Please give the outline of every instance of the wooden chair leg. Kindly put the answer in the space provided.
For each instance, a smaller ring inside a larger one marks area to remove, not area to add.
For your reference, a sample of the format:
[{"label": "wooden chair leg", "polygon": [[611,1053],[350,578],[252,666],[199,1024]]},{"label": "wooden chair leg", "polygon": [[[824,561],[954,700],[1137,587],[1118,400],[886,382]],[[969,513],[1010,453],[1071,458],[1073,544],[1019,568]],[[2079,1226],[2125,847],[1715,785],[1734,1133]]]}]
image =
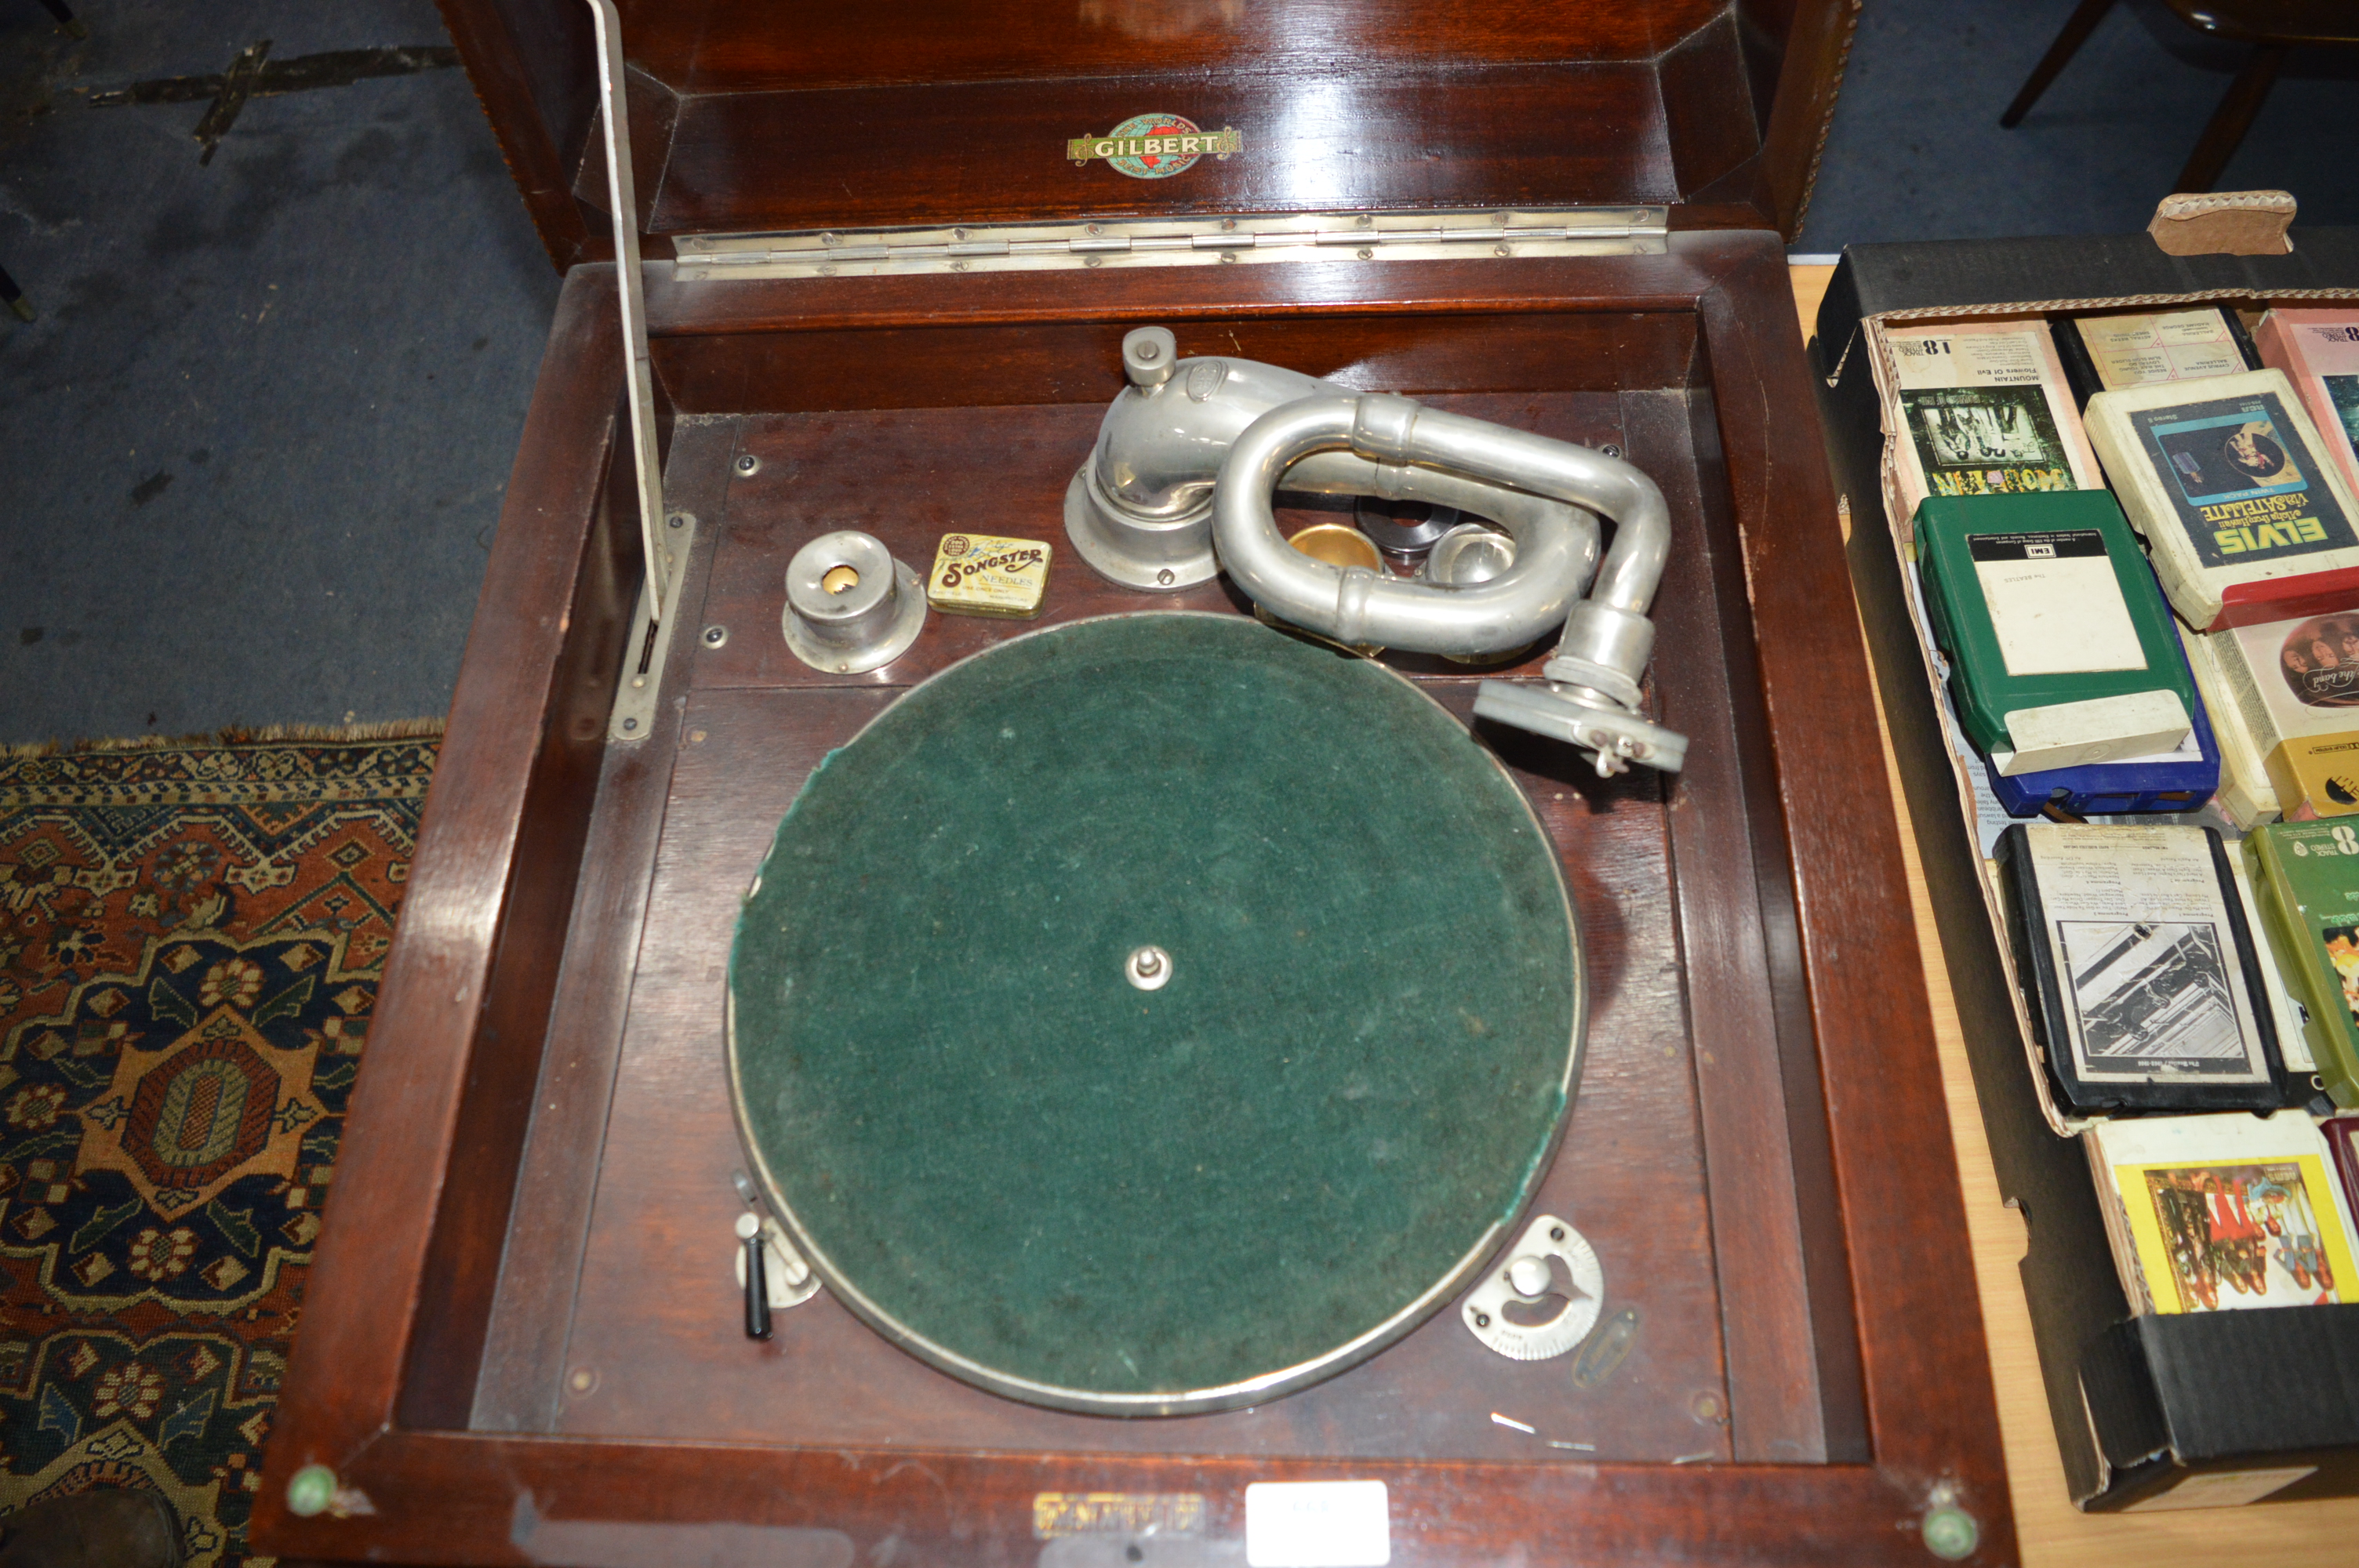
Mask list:
[{"label": "wooden chair leg", "polygon": [[2012,103],[1998,120],[2004,129],[2017,126],[2111,9],[2114,0],[2082,0]]},{"label": "wooden chair leg", "polygon": [[2271,91],[2288,50],[2283,45],[2260,45],[2256,49],[2224,95],[2173,188],[2176,192],[2200,193],[2209,191],[2233,157]]},{"label": "wooden chair leg", "polygon": [[0,303],[5,303],[22,320],[30,321],[35,319],[35,312],[13,279],[4,269],[0,269]]},{"label": "wooden chair leg", "polygon": [[76,38],[85,38],[89,36],[87,27],[75,17],[64,0],[41,0],[41,4],[61,28]]}]

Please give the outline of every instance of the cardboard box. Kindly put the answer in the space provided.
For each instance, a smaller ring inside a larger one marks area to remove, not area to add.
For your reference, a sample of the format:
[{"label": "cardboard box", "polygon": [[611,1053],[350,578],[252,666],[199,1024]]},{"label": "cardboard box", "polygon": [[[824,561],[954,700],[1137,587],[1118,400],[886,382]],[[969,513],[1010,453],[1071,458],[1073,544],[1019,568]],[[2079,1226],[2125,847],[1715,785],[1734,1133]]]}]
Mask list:
[{"label": "cardboard box", "polygon": [[2290,254],[2170,257],[2144,234],[1864,245],[1849,248],[1824,297],[1811,349],[1832,470],[1852,519],[1847,551],[2003,1196],[2026,1213],[2029,1240],[2022,1277],[2065,1473],[2076,1506],[2096,1511],[2359,1495],[2359,1305],[2133,1318],[2113,1266],[2097,1195],[2082,1150],[2045,1105],[2027,1062],[2025,1027],[1972,822],[1965,814],[1883,498],[1886,438],[1874,372],[1875,322],[1953,315],[2057,314],[2125,305],[2214,302],[2254,312],[2299,289],[2359,298],[2359,229],[2298,230]]}]

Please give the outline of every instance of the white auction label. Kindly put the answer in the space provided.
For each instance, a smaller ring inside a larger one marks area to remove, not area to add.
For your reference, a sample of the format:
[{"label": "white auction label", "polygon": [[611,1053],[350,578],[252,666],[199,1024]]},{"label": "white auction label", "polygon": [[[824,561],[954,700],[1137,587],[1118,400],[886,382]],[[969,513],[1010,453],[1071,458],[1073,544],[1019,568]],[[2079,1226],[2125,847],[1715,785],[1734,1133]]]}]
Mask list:
[{"label": "white auction label", "polygon": [[1387,1489],[1384,1482],[1372,1480],[1252,1484],[1245,1490],[1246,1559],[1249,1568],[1383,1568],[1390,1561]]}]

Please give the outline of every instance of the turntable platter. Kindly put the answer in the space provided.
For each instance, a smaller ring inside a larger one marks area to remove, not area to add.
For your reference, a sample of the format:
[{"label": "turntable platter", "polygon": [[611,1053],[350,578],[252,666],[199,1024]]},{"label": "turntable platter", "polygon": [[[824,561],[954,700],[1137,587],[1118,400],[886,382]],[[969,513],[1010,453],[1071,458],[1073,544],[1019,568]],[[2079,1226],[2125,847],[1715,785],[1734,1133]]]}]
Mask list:
[{"label": "turntable platter", "polygon": [[1251,1404],[1344,1368],[1398,1338],[1457,1292],[1496,1248],[1546,1170],[1577,1078],[1585,998],[1577,935],[1556,855],[1515,783],[1456,719],[1383,665],[1302,642],[1238,616],[1157,613],[1067,623],[1010,640],[914,687],[813,773],[786,816],[742,913],[730,969],[730,1068],[739,1125],[767,1195],[839,1299],[904,1348],[977,1385],[1036,1403],[1115,1413],[1169,1413]]}]

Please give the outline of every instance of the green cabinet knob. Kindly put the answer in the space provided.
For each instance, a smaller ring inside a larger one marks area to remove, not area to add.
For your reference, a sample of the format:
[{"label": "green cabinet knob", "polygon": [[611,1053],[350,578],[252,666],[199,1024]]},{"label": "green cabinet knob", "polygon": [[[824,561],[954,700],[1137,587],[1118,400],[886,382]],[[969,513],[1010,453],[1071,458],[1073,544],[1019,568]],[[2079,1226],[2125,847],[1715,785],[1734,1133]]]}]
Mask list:
[{"label": "green cabinet knob", "polygon": [[299,1468],[288,1483],[287,1506],[289,1512],[299,1517],[310,1518],[324,1512],[330,1506],[336,1493],[338,1484],[334,1472],[326,1465],[315,1464]]},{"label": "green cabinet knob", "polygon": [[1930,1511],[1922,1522],[1922,1537],[1927,1547],[1934,1555],[1946,1561],[1960,1561],[1972,1554],[1979,1544],[1979,1525],[1973,1516],[1953,1506],[1944,1506]]}]

